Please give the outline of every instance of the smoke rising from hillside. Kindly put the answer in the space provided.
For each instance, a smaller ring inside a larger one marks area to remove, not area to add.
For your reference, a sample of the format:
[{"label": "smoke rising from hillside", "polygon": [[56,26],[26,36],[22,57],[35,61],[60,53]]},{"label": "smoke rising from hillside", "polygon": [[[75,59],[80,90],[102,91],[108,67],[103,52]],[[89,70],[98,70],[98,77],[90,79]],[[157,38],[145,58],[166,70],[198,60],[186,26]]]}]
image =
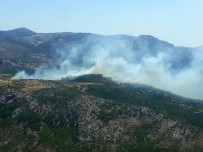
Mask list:
[{"label": "smoke rising from hillside", "polygon": [[24,71],[18,72],[13,79],[40,79],[55,80],[63,78],[76,76],[93,73],[99,73],[118,81],[125,82],[146,84],[184,96],[189,97],[203,99],[203,66],[203,51],[199,50],[189,50],[182,48],[178,49],[171,45],[167,44],[157,44],[152,48],[148,41],[149,40],[125,38],[116,36],[114,37],[96,40],[94,39],[88,38],[85,44],[69,48],[60,49],[56,51],[60,57],[55,66],[42,68],[38,68],[33,75],[29,75]]}]

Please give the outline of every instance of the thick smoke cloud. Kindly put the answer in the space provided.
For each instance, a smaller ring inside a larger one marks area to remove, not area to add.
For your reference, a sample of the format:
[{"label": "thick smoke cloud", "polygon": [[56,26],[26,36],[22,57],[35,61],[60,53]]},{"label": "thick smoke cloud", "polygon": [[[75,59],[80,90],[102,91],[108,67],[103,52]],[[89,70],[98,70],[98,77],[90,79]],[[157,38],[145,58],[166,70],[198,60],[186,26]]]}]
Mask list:
[{"label": "thick smoke cloud", "polygon": [[42,79],[55,80],[67,77],[71,77],[93,73],[100,73],[117,81],[135,83],[140,83],[150,85],[161,89],[170,91],[177,94],[188,97],[203,99],[203,66],[203,51],[200,49],[178,48],[172,45],[149,36],[144,36],[135,38],[126,36],[113,36],[109,37],[88,37],[84,43],[74,46],[70,48],[58,49],[57,53],[60,57],[55,65],[55,66],[36,69],[35,74],[29,75],[24,71],[18,72],[13,79]]}]

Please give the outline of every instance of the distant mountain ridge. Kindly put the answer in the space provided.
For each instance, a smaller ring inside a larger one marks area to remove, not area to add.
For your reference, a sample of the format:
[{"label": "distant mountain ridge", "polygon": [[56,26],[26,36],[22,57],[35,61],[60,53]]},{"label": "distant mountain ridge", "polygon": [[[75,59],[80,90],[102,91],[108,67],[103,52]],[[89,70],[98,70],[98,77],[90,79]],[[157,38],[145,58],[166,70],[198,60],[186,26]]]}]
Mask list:
[{"label": "distant mountain ridge", "polygon": [[[48,36],[53,35],[55,35],[55,37],[63,37],[67,36],[82,35],[90,35],[101,36],[103,35],[101,35],[89,33],[80,33],[66,32],[62,32],[46,33],[37,33],[33,31],[23,27],[21,28],[19,28],[11,30],[4,31],[0,31],[0,35],[3,36],[1,35],[12,36],[21,36],[19,37],[23,36],[27,37],[28,36],[38,35],[39,37],[43,35],[48,35],[46,36],[50,35]],[[153,36],[149,35],[141,35],[137,37],[128,35],[118,34],[116,35],[103,36],[104,37],[119,37],[132,39],[133,38],[141,39],[143,40],[155,42],[162,41],[160,42],[166,43],[173,46],[173,45],[165,41],[161,40],[160,40],[157,38]]]},{"label": "distant mountain ridge", "polygon": [[[69,32],[49,33],[37,33],[25,28],[19,28],[14,30],[4,31],[0,31],[0,53],[3,54],[0,58],[0,73],[15,73],[20,70],[24,69],[28,71],[32,71],[38,67],[42,64],[52,62],[57,59],[55,52],[58,49],[66,49],[67,51],[71,48],[81,46],[79,47],[83,47],[80,51],[81,56],[84,56],[84,52],[86,52],[99,43],[103,45],[110,45],[110,43],[115,46],[123,42],[129,45],[136,55],[135,59],[138,61],[145,55],[156,56],[159,52],[164,50],[169,52],[172,50],[177,54],[174,58],[170,59],[173,62],[171,66],[173,70],[174,69],[184,68],[185,66],[189,66],[191,59],[192,61],[191,49],[183,47],[177,47],[165,41],[159,40],[159,39],[149,35],[141,35],[137,37],[126,35],[120,35],[104,36],[95,34],[87,33],[73,33]],[[24,64],[19,65],[18,61],[20,61]]]}]

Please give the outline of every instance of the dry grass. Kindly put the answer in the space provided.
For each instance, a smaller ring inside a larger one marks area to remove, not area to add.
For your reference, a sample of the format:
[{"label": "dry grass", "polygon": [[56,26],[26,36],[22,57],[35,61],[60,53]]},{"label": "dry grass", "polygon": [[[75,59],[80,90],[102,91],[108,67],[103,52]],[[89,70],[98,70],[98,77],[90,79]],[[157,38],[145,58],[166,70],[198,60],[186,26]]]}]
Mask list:
[{"label": "dry grass", "polygon": [[5,86],[13,84],[12,83],[10,80],[6,80],[0,79],[0,86]]},{"label": "dry grass", "polygon": [[27,92],[31,92],[39,90],[48,88],[52,88],[53,86],[47,83],[36,80],[24,80],[24,87],[20,90]]}]

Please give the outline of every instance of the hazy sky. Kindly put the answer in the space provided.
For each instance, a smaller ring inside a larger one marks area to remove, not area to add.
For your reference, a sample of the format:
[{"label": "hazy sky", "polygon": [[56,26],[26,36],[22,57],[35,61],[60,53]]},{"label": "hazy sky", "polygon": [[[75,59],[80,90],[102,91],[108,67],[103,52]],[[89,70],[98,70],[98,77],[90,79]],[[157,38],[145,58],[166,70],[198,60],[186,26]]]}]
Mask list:
[{"label": "hazy sky", "polygon": [[60,32],[64,31],[75,32],[88,32],[106,35],[117,34],[128,34],[136,36],[144,34],[151,35],[167,41],[176,45],[193,46],[198,46],[203,45],[203,0],[0,0],[0,30],[8,30],[20,27],[26,27],[37,32]]}]

